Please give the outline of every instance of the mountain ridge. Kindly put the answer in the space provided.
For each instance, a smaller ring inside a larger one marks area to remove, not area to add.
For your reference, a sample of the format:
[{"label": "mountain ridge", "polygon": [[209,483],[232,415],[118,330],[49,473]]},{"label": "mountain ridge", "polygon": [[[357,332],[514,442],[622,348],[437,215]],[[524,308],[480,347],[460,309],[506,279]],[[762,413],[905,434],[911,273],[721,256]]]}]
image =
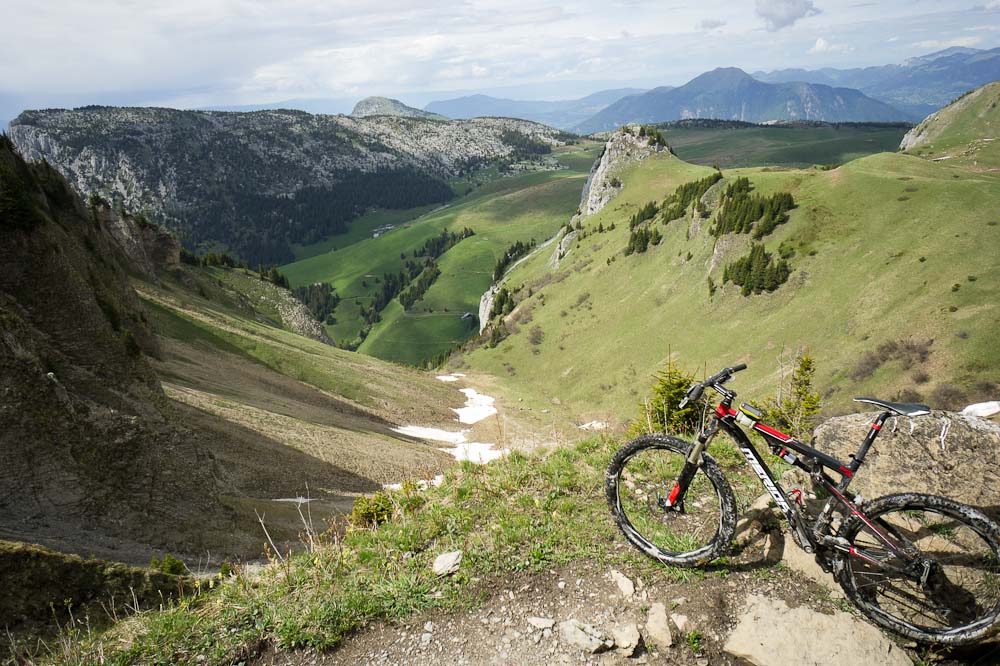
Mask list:
[{"label": "mountain ridge", "polygon": [[949,103],[963,93],[1000,78],[1000,48],[978,49],[963,47],[952,47],[944,50],[908,59],[905,63],[847,69],[825,68],[816,70],[788,69],[754,72],[753,76],[760,80],[773,83],[799,81],[855,88],[872,97],[922,118]]},{"label": "mountain ridge", "polygon": [[575,127],[576,131],[586,134],[611,130],[629,123],[656,123],[689,118],[712,118],[758,122],[781,120],[870,121],[890,121],[911,120],[908,115],[852,89],[797,82],[776,84],[760,82],[739,68],[729,67],[711,70],[676,88],[657,88],[643,94],[624,98]]},{"label": "mountain ridge", "polygon": [[645,92],[645,90],[636,88],[622,88],[598,91],[579,99],[550,101],[517,100],[478,94],[430,102],[423,108],[427,111],[432,111],[451,118],[468,118],[484,116],[516,117],[538,122],[562,129],[570,129],[579,122],[624,97]]},{"label": "mountain ridge", "polygon": [[461,121],[443,121],[395,116],[362,117],[315,115],[287,109],[242,113],[125,107],[83,107],[72,110],[25,111],[10,125],[10,137],[28,160],[47,160],[85,196],[96,194],[118,206],[141,213],[175,232],[189,249],[227,250],[254,264],[282,263],[291,259],[290,242],[311,243],[342,230],[358,214],[371,207],[400,208],[447,201],[454,193],[444,181],[499,164],[510,164],[564,143],[561,131],[528,121],[490,118]]}]

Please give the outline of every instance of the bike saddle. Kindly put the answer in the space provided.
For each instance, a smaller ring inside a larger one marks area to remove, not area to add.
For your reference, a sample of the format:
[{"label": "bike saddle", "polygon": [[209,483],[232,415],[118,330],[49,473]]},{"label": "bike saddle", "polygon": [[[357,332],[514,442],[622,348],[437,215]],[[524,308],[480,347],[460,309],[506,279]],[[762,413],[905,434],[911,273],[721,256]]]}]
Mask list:
[{"label": "bike saddle", "polygon": [[931,409],[928,405],[913,403],[897,403],[866,397],[856,397],[853,401],[876,405],[883,408],[894,412],[898,414],[910,417],[925,415],[930,413]]}]

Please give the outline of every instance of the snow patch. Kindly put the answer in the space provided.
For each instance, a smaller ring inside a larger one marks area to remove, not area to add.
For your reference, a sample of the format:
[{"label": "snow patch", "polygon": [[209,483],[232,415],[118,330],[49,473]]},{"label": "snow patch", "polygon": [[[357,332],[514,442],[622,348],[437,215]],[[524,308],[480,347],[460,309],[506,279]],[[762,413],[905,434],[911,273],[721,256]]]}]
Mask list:
[{"label": "snow patch", "polygon": [[456,432],[435,428],[416,426],[403,426],[391,429],[397,433],[422,439],[447,442],[454,444],[461,444],[466,442],[465,434],[470,431],[464,430]]},{"label": "snow patch", "polygon": [[465,388],[460,391],[466,395],[467,399],[465,407],[453,409],[458,416],[458,420],[464,424],[474,424],[497,413],[497,409],[494,405],[495,399],[492,397],[478,393],[475,389],[469,388]]},{"label": "snow patch", "polygon": [[462,443],[453,448],[444,448],[438,449],[454,456],[459,461],[467,461],[477,464],[484,464],[500,458],[509,452],[505,449],[494,449],[495,444],[489,443]]}]

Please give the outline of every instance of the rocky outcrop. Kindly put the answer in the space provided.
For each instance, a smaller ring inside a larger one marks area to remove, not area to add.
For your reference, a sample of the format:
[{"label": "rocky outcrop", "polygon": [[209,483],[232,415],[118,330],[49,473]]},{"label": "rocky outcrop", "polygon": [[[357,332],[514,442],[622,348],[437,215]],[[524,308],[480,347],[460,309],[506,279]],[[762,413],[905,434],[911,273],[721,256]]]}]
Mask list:
[{"label": "rocky outcrop", "polygon": [[[726,653],[759,666],[772,666],[778,664],[800,664],[804,666],[854,666],[858,664],[878,664],[882,666],[911,666],[912,662],[907,653],[876,628],[839,610],[831,614],[818,613],[805,607],[791,608],[783,601],[754,594],[748,598],[746,608],[737,620],[737,625],[723,647]],[[781,627],[794,627],[794,631],[782,631]],[[850,637],[850,640],[837,640],[837,637]]]},{"label": "rocky outcrop", "polygon": [[157,272],[176,268],[180,262],[180,245],[175,237],[158,225],[150,223],[141,216],[135,216],[113,211],[106,204],[94,204],[91,213],[98,215],[125,252],[132,267],[148,279],[155,279]]},{"label": "rocky outcrop", "polygon": [[638,135],[636,129],[628,127],[612,134],[608,139],[603,153],[593,166],[583,191],[580,208],[580,213],[585,216],[597,213],[621,190],[622,185],[619,175],[622,169],[629,164],[642,160],[653,154],[669,150],[667,147],[653,143],[648,137]]},{"label": "rocky outcrop", "polygon": [[[851,485],[851,489],[869,499],[893,492],[911,491],[931,493],[983,508],[994,515],[1000,514],[1000,426],[984,419],[951,412],[934,411],[931,415],[913,418],[899,417],[890,418],[884,426]],[[876,415],[869,413],[832,418],[814,430],[814,446],[845,461],[856,452]]]},{"label": "rocky outcrop", "polygon": [[355,106],[350,115],[356,117],[379,116],[392,116],[446,120],[443,116],[411,107],[396,99],[374,96],[362,99]]},{"label": "rocky outcrop", "polygon": [[575,239],[578,235],[578,231],[574,230],[566,233],[560,238],[547,264],[550,269],[557,269],[562,260],[569,252]]}]

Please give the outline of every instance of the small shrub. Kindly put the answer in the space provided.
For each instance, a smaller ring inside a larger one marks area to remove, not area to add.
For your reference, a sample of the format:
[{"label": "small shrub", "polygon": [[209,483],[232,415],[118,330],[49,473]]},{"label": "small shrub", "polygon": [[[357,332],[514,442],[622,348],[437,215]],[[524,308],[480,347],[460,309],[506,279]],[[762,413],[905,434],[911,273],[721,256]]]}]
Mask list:
[{"label": "small shrub", "polygon": [[635,436],[649,432],[663,432],[671,434],[688,434],[697,431],[700,425],[700,411],[698,405],[689,405],[682,409],[678,408],[679,403],[695,380],[694,374],[688,373],[672,360],[668,360],[665,368],[657,373],[652,388],[652,396],[640,403],[641,413],[630,429],[630,435]]},{"label": "small shrub", "polygon": [[913,381],[918,384],[923,384],[929,381],[930,377],[928,373],[922,370],[917,370],[912,377]]},{"label": "small shrub", "polygon": [[544,333],[541,327],[536,325],[530,329],[528,337],[529,339],[529,343],[536,346],[541,344],[544,339]]},{"label": "small shrub", "polygon": [[393,503],[386,493],[379,491],[371,497],[360,497],[356,499],[349,519],[350,525],[361,528],[373,528],[387,521],[393,514]]},{"label": "small shrub", "polygon": [[150,562],[149,568],[159,571],[166,574],[175,575],[183,575],[187,572],[187,568],[183,561],[174,557],[169,553],[165,553],[163,559],[159,560],[154,557]]},{"label": "small shrub", "polygon": [[960,284],[956,283],[951,287],[951,291],[953,292],[957,292],[960,288]]},{"label": "small shrub", "polygon": [[941,384],[934,389],[931,394],[932,406],[939,409],[947,409],[951,410],[963,408],[965,400],[965,392],[958,387],[950,384]]},{"label": "small shrub", "polygon": [[924,256],[920,256],[922,257],[919,257],[918,261],[922,263],[926,261],[926,257]]},{"label": "small shrub", "polygon": [[948,307],[949,312],[956,312],[958,309],[958,307],[953,305]]},{"label": "small shrub", "polygon": [[977,281],[977,277],[973,275],[969,275],[967,278],[967,279],[969,282],[973,282]]},{"label": "small shrub", "polygon": [[897,197],[897,201],[904,202],[909,200],[909,197],[904,195]]}]

